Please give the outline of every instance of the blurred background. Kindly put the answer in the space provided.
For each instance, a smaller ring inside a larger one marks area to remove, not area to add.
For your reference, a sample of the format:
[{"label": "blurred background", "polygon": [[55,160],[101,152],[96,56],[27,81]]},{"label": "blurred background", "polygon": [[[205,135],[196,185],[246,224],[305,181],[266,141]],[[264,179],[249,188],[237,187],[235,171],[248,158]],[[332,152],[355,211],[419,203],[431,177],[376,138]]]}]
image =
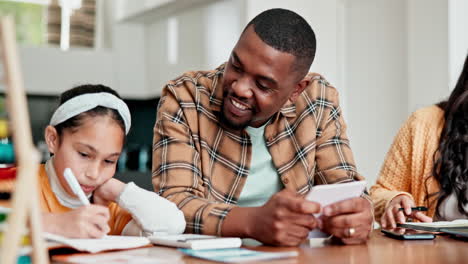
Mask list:
[{"label": "blurred background", "polygon": [[[132,129],[119,164],[117,177],[125,181],[131,180],[151,190],[151,144],[157,104],[162,88],[166,82],[189,70],[210,70],[225,62],[244,27],[254,16],[264,10],[276,7],[291,9],[304,17],[311,25],[317,36],[317,56],[310,70],[325,76],[338,90],[359,172],[367,178],[370,186],[375,182],[386,153],[399,128],[410,113],[421,107],[436,103],[447,97],[454,86],[468,49],[468,0],[197,0],[68,0],[72,4],[80,3],[78,8],[72,9],[70,20],[69,47],[60,45],[63,6],[63,0],[0,0],[0,15],[13,14],[16,20],[18,41],[25,86],[28,96],[34,140],[47,159],[47,149],[43,141],[43,131],[58,103],[57,95],[76,85],[88,83],[101,83],[117,90],[130,106],[133,120]],[[6,88],[0,85],[0,96]]]}]

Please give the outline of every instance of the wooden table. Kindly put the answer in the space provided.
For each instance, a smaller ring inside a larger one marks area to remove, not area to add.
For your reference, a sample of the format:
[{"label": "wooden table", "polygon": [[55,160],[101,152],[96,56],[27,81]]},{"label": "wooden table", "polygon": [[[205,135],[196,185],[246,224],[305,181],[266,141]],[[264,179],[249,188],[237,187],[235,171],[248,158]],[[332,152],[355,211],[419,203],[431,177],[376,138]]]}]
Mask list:
[{"label": "wooden table", "polygon": [[[282,264],[325,263],[329,264],[336,263],[390,263],[394,264],[411,263],[468,263],[468,242],[454,239],[447,236],[437,236],[435,240],[403,241],[397,240],[384,236],[379,230],[375,230],[371,235],[370,239],[367,244],[357,245],[324,245],[316,247],[310,247],[306,244],[299,247],[268,247],[264,246],[252,247],[247,248],[256,250],[272,252],[297,250],[300,257],[272,261],[262,262],[260,263],[277,264]],[[189,257],[172,248],[164,247],[150,247],[128,251],[125,251],[132,255],[145,256],[154,258],[154,263],[213,264],[214,262]]]}]

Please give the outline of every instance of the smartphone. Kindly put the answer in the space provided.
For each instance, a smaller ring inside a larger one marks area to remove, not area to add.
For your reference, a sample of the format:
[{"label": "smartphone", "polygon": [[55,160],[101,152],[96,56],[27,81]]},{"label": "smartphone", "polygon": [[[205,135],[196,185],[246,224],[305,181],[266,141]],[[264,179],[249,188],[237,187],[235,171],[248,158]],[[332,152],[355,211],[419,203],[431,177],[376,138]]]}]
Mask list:
[{"label": "smartphone", "polygon": [[435,238],[435,235],[432,233],[418,230],[396,227],[398,228],[390,229],[381,229],[381,232],[390,237],[393,238],[401,240],[430,240]]}]

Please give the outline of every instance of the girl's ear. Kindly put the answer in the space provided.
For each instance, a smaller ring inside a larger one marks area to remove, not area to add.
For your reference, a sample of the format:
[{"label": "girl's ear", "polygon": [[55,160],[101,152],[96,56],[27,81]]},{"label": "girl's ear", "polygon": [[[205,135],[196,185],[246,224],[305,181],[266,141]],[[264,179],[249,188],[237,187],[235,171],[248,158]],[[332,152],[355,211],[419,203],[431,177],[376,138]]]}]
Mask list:
[{"label": "girl's ear", "polygon": [[49,150],[49,152],[53,154],[58,149],[59,145],[59,136],[57,131],[56,128],[50,125],[48,125],[45,130],[45,140]]}]

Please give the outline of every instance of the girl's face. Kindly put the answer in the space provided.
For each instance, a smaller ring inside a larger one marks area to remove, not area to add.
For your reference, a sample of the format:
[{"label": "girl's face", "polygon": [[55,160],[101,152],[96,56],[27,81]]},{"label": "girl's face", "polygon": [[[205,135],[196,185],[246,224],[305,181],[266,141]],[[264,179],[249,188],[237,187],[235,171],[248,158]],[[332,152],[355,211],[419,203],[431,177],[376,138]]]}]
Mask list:
[{"label": "girl's face", "polygon": [[63,173],[65,168],[71,168],[83,190],[87,194],[89,194],[102,184],[111,178],[115,173],[117,162],[122,149],[125,135],[122,129],[115,120],[108,116],[97,116],[91,117],[87,116],[82,119],[82,125],[78,127],[64,129],[61,136],[58,135],[56,129],[50,125],[46,129],[46,139],[50,152],[54,154],[54,168],[61,184],[70,196],[75,196],[64,178]]}]

